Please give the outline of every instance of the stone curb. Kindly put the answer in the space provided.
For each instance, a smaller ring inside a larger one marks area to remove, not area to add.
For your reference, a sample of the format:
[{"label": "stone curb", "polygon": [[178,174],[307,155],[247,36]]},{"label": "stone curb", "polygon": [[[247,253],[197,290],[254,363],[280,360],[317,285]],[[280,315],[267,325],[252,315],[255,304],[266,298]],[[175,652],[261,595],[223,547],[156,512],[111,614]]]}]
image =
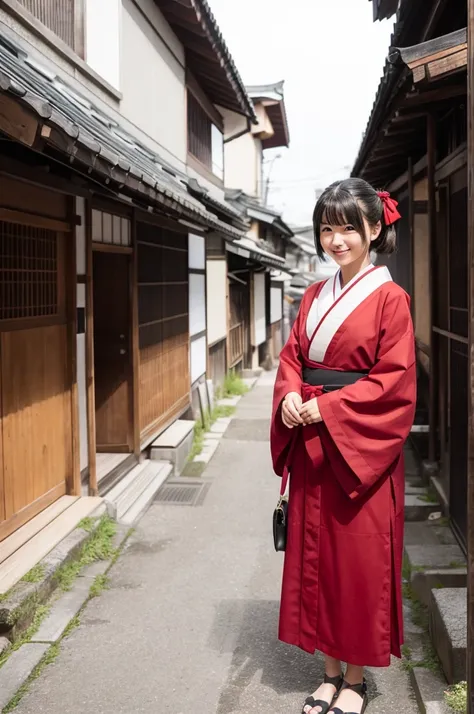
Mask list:
[{"label": "stone curb", "polygon": [[[191,463],[203,464],[207,466],[216,452],[220,442],[235,415],[228,417],[222,417],[217,419],[215,423],[211,426],[210,431],[204,434],[204,443],[201,453],[194,457]],[[231,406],[236,407],[245,395],[217,400],[217,404],[223,406]],[[258,377],[243,379],[250,392],[255,387],[258,382]]]},{"label": "stone curb", "polygon": [[41,661],[49,648],[49,644],[24,644],[15,652],[10,657],[0,670],[0,712],[6,707],[18,691],[25,683],[31,674]]},{"label": "stone curb", "polygon": [[[59,568],[76,558],[81,549],[92,536],[95,528],[89,532],[77,527],[65,538],[46,556],[39,563],[43,568],[43,577],[37,583],[30,583],[20,580],[12,589],[7,598],[0,603],[0,627],[11,632],[14,638],[17,630],[22,630],[29,626],[35,611],[39,604],[46,601],[51,595],[55,589],[55,576]],[[96,520],[95,527],[99,524],[99,520],[106,511],[105,505],[101,504],[90,516]]]},{"label": "stone curb", "polygon": [[[9,657],[0,669],[0,712],[5,708],[19,690],[27,681],[46,654],[51,646],[59,642],[73,619],[80,613],[90,599],[90,590],[96,577],[100,575],[104,575],[112,568],[115,558],[105,561],[98,561],[89,566],[78,576],[71,589],[59,597],[53,604],[50,612],[29,642],[23,645]],[[114,550],[123,546],[127,539],[130,528],[118,525],[116,534],[113,541]]]},{"label": "stone curb", "polygon": [[445,701],[444,694],[448,686],[440,674],[437,674],[425,668],[414,668],[410,673],[411,682],[421,714],[453,714],[453,712]]}]

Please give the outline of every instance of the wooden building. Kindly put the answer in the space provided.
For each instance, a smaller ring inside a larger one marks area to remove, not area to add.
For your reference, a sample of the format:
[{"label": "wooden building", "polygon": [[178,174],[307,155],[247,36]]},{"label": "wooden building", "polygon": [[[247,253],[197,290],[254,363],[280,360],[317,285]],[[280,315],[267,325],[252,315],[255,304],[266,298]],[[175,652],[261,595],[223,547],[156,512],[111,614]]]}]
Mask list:
[{"label": "wooden building", "polygon": [[[399,251],[386,261],[394,277],[410,294],[415,328],[419,383],[419,405],[416,432],[427,430],[428,439],[421,446],[425,476],[430,477],[455,535],[468,558],[467,647],[468,713],[474,714],[474,568],[473,371],[473,271],[472,162],[473,128],[472,73],[474,6],[472,2],[443,0],[417,1],[374,0],[374,18],[382,19],[398,12],[385,69],[353,174],[363,177],[378,187],[388,189],[399,199],[402,216],[398,233]],[[443,664],[446,676],[450,676],[449,669]]]},{"label": "wooden building", "polygon": [[429,458],[434,474],[433,482],[441,497],[461,544],[466,546],[467,445],[468,439],[468,358],[467,127],[467,84],[466,5],[461,2],[445,4],[443,13],[439,2],[430,2],[418,7],[417,22],[408,15],[416,10],[402,4],[382,82],[380,86],[366,133],[353,173],[364,178],[377,187],[389,189],[399,200],[402,217],[398,231],[398,251],[386,261],[394,278],[411,296],[415,327],[419,378],[419,405],[417,421],[429,426],[429,439],[423,456]]},{"label": "wooden building", "polygon": [[[109,111],[29,55],[27,46],[0,34],[0,454],[0,541],[65,494],[103,493],[136,464],[141,452],[178,417],[190,409],[193,382],[206,375],[205,273],[206,236],[217,235],[230,241],[244,237],[244,231],[222,219],[194,196],[188,176],[147,146]],[[222,104],[253,119],[253,110],[243,88],[229,80],[230,92],[225,88],[219,96]],[[228,71],[217,47],[215,61],[221,73]]]},{"label": "wooden building", "polygon": [[283,343],[283,283],[281,272],[286,266],[286,246],[293,233],[276,210],[262,205],[260,201],[239,190],[227,190],[226,199],[249,225],[247,237],[227,244],[229,274],[229,311],[230,327],[229,366],[250,369],[254,369],[263,363],[270,364],[279,356]]}]

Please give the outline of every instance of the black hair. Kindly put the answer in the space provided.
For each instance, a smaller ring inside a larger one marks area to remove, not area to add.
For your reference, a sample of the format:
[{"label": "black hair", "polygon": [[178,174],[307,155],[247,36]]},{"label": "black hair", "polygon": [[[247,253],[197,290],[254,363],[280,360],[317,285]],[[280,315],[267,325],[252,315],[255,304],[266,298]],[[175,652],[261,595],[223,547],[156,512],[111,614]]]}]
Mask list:
[{"label": "black hair", "polygon": [[326,256],[320,241],[320,229],[322,222],[331,225],[343,225],[350,224],[364,239],[369,240],[365,232],[364,217],[371,226],[375,226],[380,221],[382,225],[381,233],[371,244],[371,250],[379,254],[389,254],[394,252],[396,245],[396,230],[394,225],[386,225],[384,218],[384,213],[382,201],[373,187],[363,179],[355,178],[349,178],[332,184],[324,191],[318,200],[313,215],[313,222],[316,252],[323,260]]}]

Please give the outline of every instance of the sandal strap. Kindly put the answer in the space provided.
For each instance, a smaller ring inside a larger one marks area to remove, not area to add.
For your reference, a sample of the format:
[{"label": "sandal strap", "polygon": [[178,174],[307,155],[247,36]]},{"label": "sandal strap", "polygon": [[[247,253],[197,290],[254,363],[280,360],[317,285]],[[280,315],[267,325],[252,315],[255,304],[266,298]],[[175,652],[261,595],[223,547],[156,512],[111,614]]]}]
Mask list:
[{"label": "sandal strap", "polygon": [[330,677],[326,674],[325,673],[324,679],[324,683],[326,684],[330,684],[336,687],[336,689],[341,689],[339,688],[343,686],[344,680],[342,674],[338,675],[334,677]]},{"label": "sandal strap", "polygon": [[345,680],[344,680],[340,691],[347,689],[351,690],[358,694],[363,699],[367,693],[367,684],[364,678],[363,682],[351,685]]}]

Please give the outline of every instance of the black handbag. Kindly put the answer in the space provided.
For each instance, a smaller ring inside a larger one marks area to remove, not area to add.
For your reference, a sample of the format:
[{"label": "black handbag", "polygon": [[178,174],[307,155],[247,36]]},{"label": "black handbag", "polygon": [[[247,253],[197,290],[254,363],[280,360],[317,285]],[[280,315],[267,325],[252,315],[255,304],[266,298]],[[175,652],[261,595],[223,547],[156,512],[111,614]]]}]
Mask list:
[{"label": "black handbag", "polygon": [[273,530],[274,546],[276,551],[285,551],[287,540],[288,518],[288,500],[285,494],[288,481],[288,470],[286,467],[282,479],[279,500],[273,514]]},{"label": "black handbag", "polygon": [[275,550],[277,551],[285,551],[286,548],[287,536],[288,500],[281,496],[273,514],[273,534]]}]

